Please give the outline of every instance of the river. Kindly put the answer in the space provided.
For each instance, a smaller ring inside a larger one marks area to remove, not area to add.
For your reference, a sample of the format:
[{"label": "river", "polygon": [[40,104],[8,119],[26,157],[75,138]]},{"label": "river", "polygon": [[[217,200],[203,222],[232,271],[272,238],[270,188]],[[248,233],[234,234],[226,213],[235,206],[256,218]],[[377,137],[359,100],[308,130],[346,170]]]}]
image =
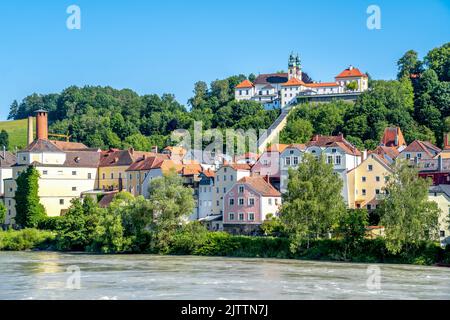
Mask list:
[{"label": "river", "polygon": [[395,265],[379,264],[375,265],[287,260],[180,256],[131,255],[103,255],[71,254],[47,252],[0,252],[0,299],[211,299],[408,299],[450,299],[450,268],[443,268],[406,265]]}]

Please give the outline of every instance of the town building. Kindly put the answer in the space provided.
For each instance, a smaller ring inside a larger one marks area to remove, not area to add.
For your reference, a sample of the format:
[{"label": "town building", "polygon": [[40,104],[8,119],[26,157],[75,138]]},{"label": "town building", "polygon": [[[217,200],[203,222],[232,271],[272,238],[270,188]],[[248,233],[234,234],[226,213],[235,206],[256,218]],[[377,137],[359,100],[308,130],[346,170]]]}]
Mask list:
[{"label": "town building", "polygon": [[[244,100],[252,100],[262,103],[267,109],[278,108],[283,108],[296,103],[298,97],[307,96],[327,96],[337,98],[341,95],[349,93],[360,93],[368,90],[368,76],[355,67],[351,66],[338,74],[333,82],[311,82],[308,76],[303,73],[299,57],[291,54],[289,58],[287,73],[281,73],[261,74],[252,82],[247,79],[238,84],[235,88],[235,99],[239,101]],[[355,85],[350,86],[351,82]]]},{"label": "town building", "polygon": [[200,220],[208,216],[213,215],[213,206],[215,187],[214,181],[215,179],[215,172],[212,170],[203,170],[199,175],[200,179],[198,189],[198,198],[199,206],[198,215]]},{"label": "town building", "polygon": [[402,132],[400,128],[398,127],[386,127],[385,130],[380,142],[379,146],[393,148],[397,149],[400,153],[405,147],[406,149],[407,144],[405,140]]},{"label": "town building", "polygon": [[429,192],[429,200],[437,203],[441,211],[439,218],[439,238],[442,245],[450,245],[450,226],[449,222],[450,210],[450,184],[444,184],[430,187]]},{"label": "town building", "polygon": [[280,154],[289,146],[286,144],[273,144],[266,148],[266,149],[260,156],[254,165],[252,166],[251,171],[253,175],[259,175],[268,178],[270,182],[275,188],[279,190],[280,186],[280,174],[281,176],[280,167]]},{"label": "town building", "polygon": [[306,144],[292,144],[288,146],[281,152],[279,164],[280,168],[280,190],[282,194],[287,192],[289,173],[289,169],[297,169],[303,158],[303,156],[306,151]]},{"label": "town building", "polygon": [[12,178],[13,174],[13,170],[12,166],[17,163],[16,162],[17,160],[15,155],[10,152],[3,149],[3,152],[0,152],[0,198],[3,197],[4,193],[4,180]]},{"label": "town building", "polygon": [[414,141],[401,151],[398,158],[407,160],[416,163],[420,160],[428,160],[432,159],[442,152],[442,150],[431,143],[427,141],[414,140]]},{"label": "town building", "polygon": [[277,217],[281,204],[281,193],[277,190],[261,176],[249,176],[239,179],[234,185],[225,195],[224,200],[224,207],[223,226],[224,230],[231,233],[248,234],[256,233],[261,225],[269,214]]},{"label": "town building", "polygon": [[60,216],[70,207],[72,199],[81,197],[81,193],[98,188],[98,169],[100,158],[100,152],[84,148],[78,144],[64,143],[64,150],[59,147],[48,139],[47,118],[47,112],[43,110],[38,110],[36,120],[36,139],[29,145],[24,150],[20,150],[17,154],[17,163],[12,166],[12,178],[4,180],[4,184],[5,190],[4,199],[7,210],[6,224],[14,224],[14,219],[16,215],[15,202],[14,198],[17,187],[16,180],[22,171],[26,170],[29,166],[33,166],[38,170],[40,177],[38,181],[39,187],[38,195],[41,203],[44,207],[48,216]]},{"label": "town building", "polygon": [[373,210],[376,209],[379,202],[384,196],[385,192],[384,188],[392,172],[389,162],[384,159],[375,153],[371,153],[360,165],[348,171],[347,175],[348,205],[351,208],[365,208],[369,210]]}]

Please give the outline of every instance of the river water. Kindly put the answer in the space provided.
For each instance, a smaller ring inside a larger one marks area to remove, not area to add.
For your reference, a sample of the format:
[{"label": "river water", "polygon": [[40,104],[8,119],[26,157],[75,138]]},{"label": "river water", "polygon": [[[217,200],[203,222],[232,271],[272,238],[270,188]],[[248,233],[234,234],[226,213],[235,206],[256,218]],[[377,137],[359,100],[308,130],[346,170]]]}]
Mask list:
[{"label": "river water", "polygon": [[103,255],[69,254],[46,252],[0,252],[0,299],[211,299],[407,299],[450,299],[450,268],[427,267],[407,265],[377,265],[300,261],[292,260],[223,258],[218,257],[168,256],[142,255]]}]

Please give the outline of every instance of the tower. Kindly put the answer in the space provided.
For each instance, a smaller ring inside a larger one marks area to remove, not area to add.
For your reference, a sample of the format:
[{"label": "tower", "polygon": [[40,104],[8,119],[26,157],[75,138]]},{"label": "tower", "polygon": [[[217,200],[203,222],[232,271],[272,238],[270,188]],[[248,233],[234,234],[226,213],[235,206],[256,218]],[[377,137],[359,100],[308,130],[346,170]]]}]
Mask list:
[{"label": "tower", "polygon": [[48,140],[48,112],[44,110],[38,110],[34,112],[38,115],[36,115],[36,139]]},{"label": "tower", "polygon": [[288,70],[288,77],[289,79],[296,78],[299,80],[301,80],[301,69],[300,60],[298,54],[297,55],[295,58],[292,52],[289,57]]}]

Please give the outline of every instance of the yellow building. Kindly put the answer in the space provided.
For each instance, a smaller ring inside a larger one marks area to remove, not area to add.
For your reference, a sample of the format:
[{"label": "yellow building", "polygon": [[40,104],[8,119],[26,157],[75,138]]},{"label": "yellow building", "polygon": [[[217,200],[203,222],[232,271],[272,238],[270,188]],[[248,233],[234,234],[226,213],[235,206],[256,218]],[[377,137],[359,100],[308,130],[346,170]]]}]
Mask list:
[{"label": "yellow building", "polygon": [[384,195],[384,188],[386,184],[387,178],[392,172],[392,170],[387,161],[376,154],[372,153],[358,166],[347,173],[348,204],[350,208],[366,208],[369,210],[376,209],[378,202]]},{"label": "yellow building", "polygon": [[439,185],[430,187],[429,192],[429,200],[437,203],[439,208],[441,209],[441,213],[439,219],[439,237],[442,244],[450,244],[450,222],[449,224],[450,216],[450,185]]},{"label": "yellow building", "polygon": [[157,154],[150,152],[145,152],[135,151],[132,149],[125,150],[113,149],[101,152],[99,168],[99,188],[105,190],[125,190],[127,187],[129,177],[126,171],[133,163],[140,159],[147,157],[157,156]]},{"label": "yellow building", "polygon": [[100,152],[87,149],[75,151],[63,151],[50,141],[43,139],[36,139],[25,149],[17,153],[17,163],[13,167],[13,178],[5,180],[5,204],[7,209],[6,224],[14,223],[14,219],[16,215],[14,196],[17,189],[16,179],[22,171],[26,170],[29,166],[33,166],[38,170],[40,177],[38,181],[39,187],[38,195],[41,203],[45,208],[48,216],[60,216],[66,209],[70,207],[72,199],[80,197],[81,193],[98,188],[97,173],[100,156]]}]

